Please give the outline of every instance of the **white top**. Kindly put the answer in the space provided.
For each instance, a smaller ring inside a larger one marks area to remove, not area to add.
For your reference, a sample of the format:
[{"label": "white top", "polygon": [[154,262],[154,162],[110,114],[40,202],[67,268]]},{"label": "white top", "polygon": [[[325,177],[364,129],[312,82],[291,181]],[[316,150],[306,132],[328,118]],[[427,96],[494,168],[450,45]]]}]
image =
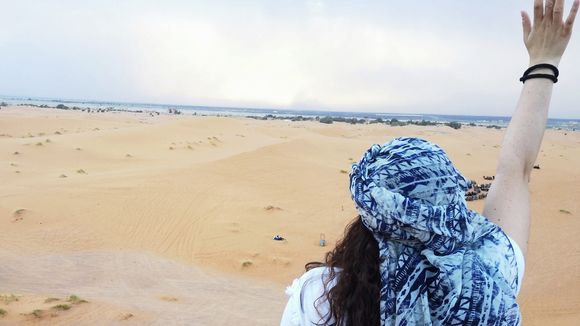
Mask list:
[{"label": "white top", "polygon": [[[329,272],[328,267],[320,267],[309,270],[299,278],[295,279],[291,285],[287,287],[286,292],[289,298],[281,320],[281,326],[311,326],[319,324],[323,324],[325,320],[324,316],[328,315],[329,311],[328,301],[324,300],[315,301],[323,295],[324,291],[324,287],[322,281],[322,275],[326,276]],[[524,256],[520,248],[514,240],[508,236],[509,239],[514,249],[518,273],[518,283],[516,295],[519,294],[524,274],[525,266]],[[336,279],[328,285],[331,287],[335,285]],[[316,303],[318,311],[313,307]]]}]

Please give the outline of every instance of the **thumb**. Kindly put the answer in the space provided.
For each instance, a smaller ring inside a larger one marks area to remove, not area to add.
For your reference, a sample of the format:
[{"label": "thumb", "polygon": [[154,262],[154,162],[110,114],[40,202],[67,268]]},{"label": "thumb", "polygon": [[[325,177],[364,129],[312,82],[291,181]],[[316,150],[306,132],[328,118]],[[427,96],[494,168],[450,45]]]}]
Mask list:
[{"label": "thumb", "polygon": [[524,42],[526,43],[528,39],[532,29],[531,20],[527,12],[523,11],[521,13],[522,18],[522,22],[523,32]]}]

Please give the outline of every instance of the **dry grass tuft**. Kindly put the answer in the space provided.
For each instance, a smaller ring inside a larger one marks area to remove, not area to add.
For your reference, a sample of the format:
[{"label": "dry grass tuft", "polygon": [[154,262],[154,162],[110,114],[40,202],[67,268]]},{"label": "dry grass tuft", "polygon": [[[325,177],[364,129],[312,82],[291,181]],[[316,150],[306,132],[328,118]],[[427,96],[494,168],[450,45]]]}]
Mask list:
[{"label": "dry grass tuft", "polygon": [[78,169],[76,172],[79,174],[87,174],[87,172],[83,169]]},{"label": "dry grass tuft", "polygon": [[[13,215],[16,217],[22,216],[26,211],[26,209],[22,208],[20,209],[18,209],[13,212]],[[12,296],[14,296],[13,294]]]},{"label": "dry grass tuft", "polygon": [[4,317],[7,313],[7,311],[3,309],[0,309],[0,317]]},{"label": "dry grass tuft", "polygon": [[[9,294],[3,294],[5,295],[0,295],[0,302],[1,302],[6,305],[10,304],[10,303],[19,301],[19,297],[13,294],[7,295]],[[25,209],[20,209],[15,212],[15,214],[20,211]]]},{"label": "dry grass tuft", "polygon": [[57,301],[61,300],[60,299],[52,297],[45,299],[44,303],[51,303]]},{"label": "dry grass tuft", "polygon": [[569,211],[564,209],[560,209],[559,212],[565,214],[569,214],[567,215],[573,214]]},{"label": "dry grass tuft", "polygon": [[43,317],[44,313],[44,311],[40,309],[36,309],[34,310],[29,314],[36,318],[40,318],[39,319]]},{"label": "dry grass tuft", "polygon": [[270,211],[278,210],[278,211],[283,209],[281,208],[276,206],[270,205],[267,206],[263,208],[268,211]]},{"label": "dry grass tuft", "polygon": [[250,260],[244,260],[243,262],[242,260],[241,266],[242,264],[242,268],[247,268],[253,265],[253,262]]},{"label": "dry grass tuft", "polygon": [[54,306],[50,309],[52,309],[60,311],[65,311],[71,309],[71,306],[66,304],[59,304]]},{"label": "dry grass tuft", "polygon": [[89,302],[83,299],[82,299],[76,295],[71,295],[68,300],[68,302],[69,302],[76,305],[77,304],[87,303]]},{"label": "dry grass tuft", "polygon": [[348,172],[347,170],[342,169],[341,168],[340,173],[345,174],[349,173]]}]

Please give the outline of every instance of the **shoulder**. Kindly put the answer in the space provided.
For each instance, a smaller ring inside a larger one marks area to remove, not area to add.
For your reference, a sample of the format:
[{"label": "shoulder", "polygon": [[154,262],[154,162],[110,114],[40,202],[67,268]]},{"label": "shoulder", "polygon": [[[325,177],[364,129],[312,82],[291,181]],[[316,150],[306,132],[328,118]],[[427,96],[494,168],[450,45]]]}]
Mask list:
[{"label": "shoulder", "polygon": [[310,270],[306,272],[301,276],[293,281],[291,285],[286,288],[286,294],[290,297],[295,296],[299,297],[301,302],[301,307],[303,302],[306,297],[310,297],[317,296],[317,298],[324,294],[324,280],[330,273],[330,268],[326,267],[318,267]]},{"label": "shoulder", "polygon": [[[327,267],[317,267],[306,272],[301,276],[293,281],[291,285],[287,287],[286,292],[289,298],[283,317],[281,325],[313,325],[324,321],[329,312],[328,302],[324,296],[325,292],[324,283],[325,278],[330,274],[331,269]],[[327,287],[330,288],[335,285],[335,280],[328,283]],[[335,269],[338,273],[341,270]]]}]

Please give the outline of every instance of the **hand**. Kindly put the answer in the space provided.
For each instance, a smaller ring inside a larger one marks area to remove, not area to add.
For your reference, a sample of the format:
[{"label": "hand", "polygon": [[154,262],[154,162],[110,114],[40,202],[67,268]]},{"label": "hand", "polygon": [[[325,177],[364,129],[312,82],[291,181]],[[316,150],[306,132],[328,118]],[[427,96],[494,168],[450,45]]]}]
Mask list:
[{"label": "hand", "polygon": [[544,0],[534,0],[534,21],[533,26],[530,18],[527,12],[521,11],[522,18],[524,41],[530,57],[530,65],[534,65],[540,63],[548,63],[557,66],[566,48],[571,36],[575,18],[580,5],[580,0],[575,0],[568,16],[565,22],[563,22],[563,16],[564,0],[547,0],[544,9]]}]

